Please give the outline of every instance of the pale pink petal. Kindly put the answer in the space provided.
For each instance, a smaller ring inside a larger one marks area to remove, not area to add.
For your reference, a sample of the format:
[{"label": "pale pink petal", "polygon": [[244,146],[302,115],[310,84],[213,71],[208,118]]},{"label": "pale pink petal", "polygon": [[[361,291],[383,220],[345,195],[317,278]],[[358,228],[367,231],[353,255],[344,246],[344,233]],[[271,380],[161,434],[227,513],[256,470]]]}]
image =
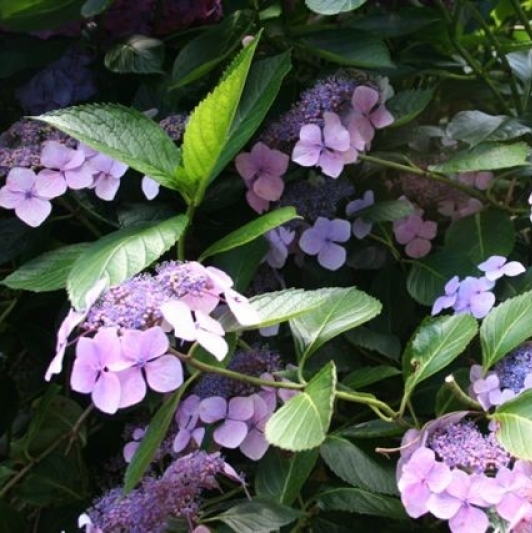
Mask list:
[{"label": "pale pink petal", "polygon": [[159,193],[160,187],[159,183],[148,176],[143,176],[141,183],[141,188],[147,200],[153,200]]},{"label": "pale pink petal", "polygon": [[351,146],[351,139],[348,131],[342,124],[338,115],[334,113],[326,112],[323,114],[324,118],[324,127],[323,131],[324,143],[328,148],[338,151],[346,151]]},{"label": "pale pink petal", "polygon": [[6,179],[6,184],[8,188],[12,191],[21,192],[25,192],[32,189],[34,184],[35,184],[36,178],[35,172],[33,170],[21,167],[15,167],[10,170]]},{"label": "pale pink petal", "polygon": [[246,199],[251,208],[255,211],[260,214],[268,210],[270,202],[264,199],[257,195],[254,191],[250,189],[246,193]]},{"label": "pale pink petal", "polygon": [[270,201],[278,201],[284,190],[285,183],[280,177],[270,176],[261,176],[254,183],[252,187],[255,194],[264,199]]},{"label": "pale pink petal", "polygon": [[238,447],[244,440],[248,432],[248,428],[245,422],[230,420],[226,420],[222,425],[214,430],[213,437],[216,442],[223,447],[233,449]]},{"label": "pale pink petal", "polygon": [[220,361],[224,359],[228,352],[229,348],[226,342],[222,337],[217,334],[202,330],[198,330],[197,337],[197,341],[202,347],[213,355],[214,355],[216,359]]},{"label": "pale pink petal", "polygon": [[71,386],[74,391],[88,394],[93,390],[100,370],[97,368],[92,360],[78,357],[74,361],[70,381]]},{"label": "pale pink petal", "polygon": [[485,512],[470,505],[464,505],[453,517],[449,519],[449,527],[452,533],[484,533],[487,531],[489,524],[488,518]]},{"label": "pale pink petal", "polygon": [[92,399],[96,407],[103,412],[110,414],[114,414],[119,408],[121,393],[120,380],[116,374],[109,372],[102,372],[92,392]]},{"label": "pale pink petal", "polygon": [[406,245],[405,250],[406,255],[413,258],[420,258],[426,256],[430,251],[432,246],[431,242],[425,239],[417,237],[413,239]]},{"label": "pale pink petal", "polygon": [[192,341],[196,339],[196,328],[192,316],[191,311],[187,304],[180,301],[174,300],[162,304],[160,310],[164,318],[173,328],[176,336],[187,341]]},{"label": "pale pink petal", "polygon": [[361,85],[356,88],[353,93],[352,98],[352,105],[355,110],[368,115],[379,101],[379,92],[372,88],[367,86]]},{"label": "pale pink petal", "polygon": [[119,405],[120,408],[125,408],[141,402],[146,395],[147,389],[141,369],[138,367],[132,367],[116,374],[120,381],[120,387],[121,393]]},{"label": "pale pink petal", "polygon": [[264,434],[256,429],[252,429],[247,435],[243,442],[240,445],[240,450],[244,455],[252,460],[257,461],[262,458],[268,449],[269,445],[264,436]]},{"label": "pale pink petal", "polygon": [[394,118],[392,114],[382,105],[381,105],[371,113],[370,118],[371,122],[375,128],[380,129],[390,125],[394,122]]},{"label": "pale pink petal", "polygon": [[249,420],[254,414],[254,402],[253,397],[249,396],[247,397],[234,397],[229,400],[228,407],[228,417],[234,420],[245,421]]},{"label": "pale pink petal", "polygon": [[341,152],[337,152],[329,150],[324,150],[321,154],[319,158],[318,165],[322,170],[324,174],[328,176],[333,178],[337,178],[341,173],[344,167],[344,160]]},{"label": "pale pink petal", "polygon": [[423,483],[415,483],[414,484],[406,485],[401,491],[401,500],[409,516],[413,518],[418,518],[428,512],[427,505],[427,500],[429,499],[431,492]]},{"label": "pale pink petal", "polygon": [[58,197],[64,194],[67,189],[67,185],[62,175],[56,171],[45,169],[40,171],[36,178],[35,189],[39,196],[50,199]]},{"label": "pale pink petal", "polygon": [[[141,347],[141,351],[146,361],[150,360],[158,357],[166,353],[170,346],[168,338],[160,326],[154,326],[142,332],[142,335],[140,339]],[[124,338],[122,344],[125,351]]]},{"label": "pale pink petal", "polygon": [[31,227],[37,227],[50,215],[52,208],[50,201],[36,197],[32,197],[25,200],[15,208],[15,212],[18,218],[19,218]]},{"label": "pale pink petal", "polygon": [[257,169],[256,165],[251,154],[246,152],[242,152],[236,156],[235,160],[235,164],[237,171],[242,178],[246,181],[251,181],[255,177]]},{"label": "pale pink petal", "polygon": [[146,379],[151,389],[161,393],[166,393],[177,389],[183,382],[183,370],[181,362],[175,357],[171,355],[166,355],[147,363],[145,367]]},{"label": "pale pink petal", "polygon": [[68,187],[74,190],[78,190],[89,187],[93,184],[94,180],[93,172],[90,166],[88,164],[69,170],[65,170],[64,173],[65,179]]},{"label": "pale pink petal", "polygon": [[56,141],[45,141],[41,150],[40,161],[44,167],[55,169],[63,169],[68,162],[72,157],[75,150],[64,145]]},{"label": "pale pink petal", "polygon": [[510,261],[502,267],[502,269],[505,275],[511,277],[519,275],[525,272],[525,268],[520,262],[514,261]]},{"label": "pale pink petal", "polygon": [[199,406],[199,415],[201,420],[205,423],[213,423],[225,418],[227,414],[227,401],[223,398],[219,396],[211,396],[213,397],[206,398],[202,400]]},{"label": "pale pink petal", "polygon": [[0,207],[8,209],[15,209],[24,199],[24,193],[10,190],[6,185],[0,189]]},{"label": "pale pink petal", "polygon": [[322,150],[323,149],[321,145],[314,145],[302,143],[300,140],[294,147],[292,154],[292,160],[302,166],[307,167],[315,166],[319,161]]},{"label": "pale pink petal", "polygon": [[330,242],[323,247],[320,251],[318,255],[318,261],[320,265],[329,270],[334,271],[339,269],[345,263],[346,259],[346,250],[341,246],[332,242]]},{"label": "pale pink petal", "polygon": [[431,493],[426,503],[427,509],[435,516],[440,519],[447,520],[454,516],[459,510],[462,504],[462,501],[454,496],[450,495],[447,491],[440,493]]},{"label": "pale pink petal", "polygon": [[239,293],[231,289],[224,291],[226,302],[232,312],[239,323],[246,326],[252,325],[260,323],[261,319],[259,315],[247,298],[243,296]]},{"label": "pale pink petal", "polygon": [[268,166],[272,175],[279,177],[286,173],[290,161],[290,157],[286,154],[278,150],[271,150],[268,161]]},{"label": "pale pink petal", "polygon": [[[358,147],[359,143],[360,143],[359,138],[363,140],[364,144],[359,150],[363,150],[373,140],[375,133],[374,128],[369,119],[362,115],[352,117],[349,123],[349,130],[351,137],[351,141],[354,147]],[[353,144],[356,140],[357,144]]]},{"label": "pale pink petal", "polygon": [[429,221],[424,221],[419,231],[418,236],[430,240],[436,237],[437,231],[437,223],[433,221],[427,220]]},{"label": "pale pink petal", "polygon": [[103,200],[108,201],[112,201],[115,197],[119,189],[121,183],[119,179],[107,176],[97,180],[95,186],[95,192],[96,196]]},{"label": "pale pink petal", "polygon": [[70,170],[76,169],[77,167],[81,167],[85,162],[86,157],[84,151],[77,149],[73,149],[68,160],[65,164],[63,168],[65,171]]},{"label": "pale pink petal", "polygon": [[315,124],[309,124],[301,127],[300,134],[300,141],[301,141],[308,145],[313,145],[321,147],[323,143],[322,138],[322,133],[320,127]]}]

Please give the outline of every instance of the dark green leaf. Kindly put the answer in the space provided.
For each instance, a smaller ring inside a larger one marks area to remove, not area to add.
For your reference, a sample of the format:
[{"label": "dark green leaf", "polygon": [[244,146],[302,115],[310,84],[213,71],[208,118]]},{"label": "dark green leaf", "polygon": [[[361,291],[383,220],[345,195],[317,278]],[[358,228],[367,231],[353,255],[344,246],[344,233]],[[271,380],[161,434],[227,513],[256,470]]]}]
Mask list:
[{"label": "dark green leaf", "polygon": [[414,213],[415,209],[410,202],[406,202],[402,200],[391,200],[389,201],[383,201],[363,209],[359,212],[357,212],[357,217],[360,216],[367,221],[375,223],[378,222],[393,221],[407,216]]},{"label": "dark green leaf", "polygon": [[379,419],[366,422],[363,422],[349,427],[342,430],[340,434],[348,438],[359,439],[370,439],[401,436],[405,431],[404,423],[394,422],[389,422]]},{"label": "dark green leaf", "polygon": [[354,390],[362,388],[378,382],[385,379],[401,374],[401,373],[397,368],[380,364],[379,366],[367,367],[363,367],[354,371],[342,380],[342,384]]},{"label": "dark green leaf", "polygon": [[375,331],[364,326],[360,326],[353,330],[346,332],[345,337],[352,344],[370,350],[374,351],[394,360],[398,360],[401,349],[401,344],[397,336],[387,332]]},{"label": "dark green leaf", "polygon": [[390,126],[395,127],[401,126],[410,122],[420,114],[421,114],[431,101],[433,96],[433,89],[427,89],[425,90],[407,90],[398,93],[385,102],[386,108],[390,111],[394,118],[394,123]]},{"label": "dark green leaf", "polygon": [[0,500],[0,533],[20,533],[28,530],[28,525],[25,520],[24,513],[18,511],[6,502]]},{"label": "dark green leaf", "polygon": [[115,0],[86,0],[81,9],[81,13],[83,17],[88,18],[92,17],[101,13],[111,6]]},{"label": "dark green leaf", "polygon": [[0,0],[0,21],[3,26],[15,31],[33,31],[56,28],[68,21],[76,20],[80,15],[80,10],[84,0]]},{"label": "dark green leaf", "polygon": [[310,10],[322,15],[334,15],[345,12],[354,10],[366,3],[366,0],[305,0],[305,3]]},{"label": "dark green leaf", "polygon": [[106,53],[104,60],[105,65],[111,72],[124,73],[150,74],[163,72],[162,67],[164,59],[164,43],[158,39],[153,38],[140,35],[132,35],[125,41],[117,44]]}]

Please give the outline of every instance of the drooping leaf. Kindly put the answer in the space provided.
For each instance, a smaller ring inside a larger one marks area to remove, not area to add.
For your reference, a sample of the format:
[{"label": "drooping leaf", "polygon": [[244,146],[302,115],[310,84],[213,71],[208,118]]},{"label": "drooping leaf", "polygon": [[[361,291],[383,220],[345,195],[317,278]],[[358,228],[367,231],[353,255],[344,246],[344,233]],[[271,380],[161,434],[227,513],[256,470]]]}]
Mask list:
[{"label": "drooping leaf", "polygon": [[305,3],[310,10],[322,15],[333,15],[354,10],[366,3],[366,0],[305,0]]},{"label": "drooping leaf", "polygon": [[381,304],[374,298],[355,288],[331,288],[327,299],[317,308],[305,314],[291,320],[290,325],[298,353],[301,358],[307,358],[325,343],[338,335],[356,327],[376,316],[381,311]]},{"label": "drooping leaf", "polygon": [[523,294],[509,299],[492,309],[484,319],[480,329],[480,338],[482,350],[483,369],[487,370],[503,357],[526,340],[532,337],[532,290]]},{"label": "drooping leaf", "polygon": [[141,35],[132,35],[125,41],[117,44],[106,53],[104,60],[104,64],[110,71],[120,73],[152,74],[163,72],[162,68],[164,59],[164,44],[161,40]]},{"label": "drooping leaf", "polygon": [[494,414],[488,417],[498,423],[498,428],[496,431],[496,437],[503,447],[514,457],[528,461],[532,460],[532,449],[530,445],[530,436],[532,433],[532,390],[526,390],[513,399],[504,403],[498,407]]},{"label": "drooping leaf", "polygon": [[357,446],[339,435],[329,435],[320,448],[320,455],[330,469],[340,478],[351,485],[376,493],[387,494],[397,494],[397,489],[394,468],[385,466],[378,462]]},{"label": "drooping leaf", "polygon": [[469,343],[475,336],[478,330],[477,322],[474,317],[468,314],[460,314],[451,316],[443,316],[435,318],[430,318],[424,321],[413,335],[405,351],[403,358],[403,373],[405,377],[405,396],[409,397],[418,384],[446,367],[463,352]]},{"label": "drooping leaf", "polygon": [[83,308],[85,295],[94,286],[97,281],[104,279],[108,286],[116,285],[143,270],[158,258],[178,241],[187,223],[187,218],[183,215],[178,215],[162,222],[148,223],[133,226],[110,233],[91,244],[78,258],[74,263],[67,279],[67,288],[72,305],[76,308]]},{"label": "drooping leaf", "polygon": [[229,132],[226,144],[222,151],[212,174],[213,179],[220,173],[250,139],[264,119],[278,93],[284,78],[291,68],[290,55],[287,51],[276,56],[269,57],[256,62],[251,66],[239,104]]},{"label": "drooping leaf", "polygon": [[36,292],[41,292],[58,290],[64,288],[70,271],[73,265],[80,255],[89,247],[89,243],[81,243],[63,247],[59,249],[47,252],[25,263],[21,267],[1,281],[2,284],[12,289],[26,290]]},{"label": "drooping leaf", "polygon": [[336,28],[332,30],[320,30],[301,40],[300,46],[311,51],[329,61],[342,65],[363,68],[381,68],[393,66],[389,51],[384,41],[373,35],[361,31],[355,32],[351,29]]},{"label": "drooping leaf", "polygon": [[283,207],[267,213],[242,226],[228,235],[219,240],[205,250],[201,255],[198,261],[202,261],[206,258],[232,249],[243,245],[252,241],[271,230],[285,223],[298,217],[297,213],[293,207]]},{"label": "drooping leaf", "polygon": [[453,223],[446,233],[446,241],[445,250],[469,257],[475,266],[493,255],[508,256],[514,247],[515,235],[513,223],[510,217],[501,211],[485,210],[460,219]]},{"label": "drooping leaf", "polygon": [[182,149],[183,154],[182,161],[183,166],[179,172],[179,176],[186,176],[186,195],[194,205],[199,205],[228,140],[228,135],[234,120],[260,34],[253,41],[240,52],[224,75],[221,81],[215,88],[193,111],[184,134]]},{"label": "drooping leaf", "polygon": [[240,533],[267,533],[278,530],[283,526],[289,524],[303,515],[301,511],[270,501],[266,501],[254,500],[240,503],[231,508],[227,511],[205,520],[206,523],[213,521],[221,521]]},{"label": "drooping leaf", "polygon": [[410,89],[398,93],[385,102],[386,107],[394,117],[394,121],[390,127],[397,127],[402,126],[410,122],[423,112],[431,101],[433,96],[433,89],[417,90]]},{"label": "drooping leaf", "polygon": [[319,494],[317,502],[320,508],[324,511],[340,511],[386,517],[396,520],[404,520],[408,519],[404,508],[399,499],[384,495],[374,493],[358,488],[331,488],[325,490]]},{"label": "drooping leaf", "polygon": [[84,0],[0,0],[0,20],[3,27],[16,31],[33,31],[56,28],[68,21],[76,20],[80,14],[80,10]]},{"label": "drooping leaf", "polygon": [[173,64],[170,85],[171,89],[182,87],[200,78],[209,72],[232,53],[241,45],[242,38],[249,33],[252,22],[252,15],[250,11],[238,11],[226,17],[218,24],[208,28],[198,36],[190,40],[182,47]]},{"label": "drooping leaf", "polygon": [[470,150],[461,151],[453,155],[444,162],[436,165],[429,166],[429,170],[444,173],[468,172],[472,171],[493,170],[528,165],[527,159],[530,153],[530,148],[526,143],[522,142],[511,144],[503,144],[492,142],[480,143]]},{"label": "drooping leaf", "polygon": [[474,111],[463,111],[454,116],[447,127],[447,135],[453,139],[465,142],[471,146],[475,146],[483,142],[490,141],[504,141],[522,136],[532,131],[531,129],[523,124],[517,118],[502,115],[494,116],[476,110]]},{"label": "drooping leaf", "polygon": [[315,448],[311,450],[295,453],[289,456],[280,450],[276,448],[271,447],[259,463],[255,480],[255,490],[259,496],[269,498],[286,505],[291,505],[297,498],[300,494],[300,490],[307,480],[315,464],[319,454],[319,450]]},{"label": "drooping leaf", "polygon": [[34,118],[50,124],[95,149],[125,163],[139,172],[149,176],[164,186],[181,192],[185,184],[179,182],[175,174],[181,158],[181,152],[160,126],[139,111],[116,104],[86,104],[47,113]]},{"label": "drooping leaf", "polygon": [[131,491],[141,479],[152,461],[155,454],[165,437],[169,427],[175,415],[176,410],[184,390],[183,386],[168,397],[167,397],[159,409],[151,419],[145,434],[131,461],[128,466],[124,476],[124,486],[123,490],[125,495]]},{"label": "drooping leaf", "polygon": [[336,382],[336,370],[333,362],[328,362],[310,381],[303,391],[290,399],[270,417],[266,425],[265,432],[266,439],[272,444],[281,448],[293,451],[309,450],[318,446],[325,440],[332,415]]},{"label": "drooping leaf", "polygon": [[401,372],[395,367],[384,365],[380,365],[376,366],[371,366],[363,367],[352,372],[342,380],[342,384],[352,389],[356,390],[370,385],[391,377],[401,374]]}]

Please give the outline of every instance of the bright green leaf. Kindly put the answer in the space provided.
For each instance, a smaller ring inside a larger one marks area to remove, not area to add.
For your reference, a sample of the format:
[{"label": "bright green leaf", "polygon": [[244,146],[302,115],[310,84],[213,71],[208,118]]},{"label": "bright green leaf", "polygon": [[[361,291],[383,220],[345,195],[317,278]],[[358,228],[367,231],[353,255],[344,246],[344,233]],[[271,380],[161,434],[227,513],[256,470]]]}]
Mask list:
[{"label": "bright green leaf", "polygon": [[528,164],[527,159],[530,153],[530,148],[526,143],[522,142],[511,144],[489,143],[479,144],[470,150],[458,152],[442,163],[435,165],[429,166],[429,170],[444,173],[470,172],[471,171],[492,170],[520,166],[524,166]]},{"label": "bright green leaf", "polygon": [[380,312],[382,306],[378,300],[355,288],[330,288],[328,297],[319,307],[292,320],[290,324],[299,356],[305,359],[331,339],[370,320]]},{"label": "bright green leaf", "polygon": [[304,391],[293,397],[272,415],[266,424],[265,435],[269,443],[284,449],[295,451],[302,451],[317,447],[325,440],[332,416],[336,382],[336,370],[333,363],[329,361],[310,381]]},{"label": "bright green leaf", "polygon": [[95,149],[127,164],[139,172],[149,176],[166,187],[181,191],[184,185],[176,180],[175,173],[180,161],[180,151],[160,126],[139,111],[116,104],[86,104],[47,113],[34,118],[50,124]]},{"label": "bright green leaf", "polygon": [[117,44],[106,53],[104,60],[105,65],[111,72],[124,73],[150,74],[163,72],[162,68],[164,59],[164,44],[161,40],[141,35],[132,35],[125,41]]},{"label": "bright green leaf", "polygon": [[47,252],[25,263],[21,267],[1,281],[2,284],[12,289],[26,290],[36,292],[42,292],[58,290],[65,287],[69,273],[73,265],[80,255],[89,247],[89,243],[81,243],[63,247],[59,249]]},{"label": "bright green leaf", "polygon": [[286,505],[290,505],[299,497],[301,489],[307,480],[315,464],[319,454],[318,448],[288,455],[277,448],[271,447],[258,464],[255,486],[256,493],[260,496],[269,498]]},{"label": "bright green leaf", "polygon": [[87,292],[100,280],[104,279],[108,286],[116,285],[142,271],[158,258],[179,240],[186,226],[187,218],[182,214],[162,222],[148,223],[133,226],[110,233],[91,244],[76,260],[68,276],[67,283],[67,288],[72,305],[80,310],[85,305],[84,298]]},{"label": "bright green leaf", "polygon": [[418,384],[446,367],[463,352],[469,343],[477,335],[478,327],[477,322],[474,317],[468,314],[452,315],[426,319],[416,331],[408,344],[403,357],[403,371],[405,378],[405,395],[409,397]]},{"label": "bright green leaf", "polygon": [[305,0],[305,3],[310,10],[322,15],[333,15],[354,10],[365,4],[367,0]]},{"label": "bright green leaf", "polygon": [[206,258],[232,249],[243,245],[252,241],[271,230],[285,223],[298,217],[297,213],[293,207],[283,207],[272,211],[271,211],[248,223],[219,240],[205,250],[200,256],[199,261],[203,261]]},{"label": "bright green leaf", "polygon": [[496,437],[504,448],[514,457],[528,461],[532,460],[532,448],[530,445],[530,437],[532,434],[532,390],[526,390],[513,399],[506,402],[497,408],[494,414],[488,417],[498,422],[498,428],[496,431]]},{"label": "bright green leaf", "polygon": [[381,68],[393,66],[388,49],[384,41],[370,34],[346,28],[337,28],[333,30],[324,30],[315,32],[301,40],[301,46],[312,51],[317,55],[329,61],[342,65],[363,68]]},{"label": "bright green leaf", "polygon": [[446,232],[445,241],[445,249],[450,252],[454,252],[469,257],[472,263],[476,265],[493,255],[508,256],[514,247],[515,235],[513,222],[508,215],[500,211],[484,210],[460,219],[453,223]]},{"label": "bright green leaf", "polygon": [[431,101],[433,96],[433,89],[426,89],[424,90],[407,90],[398,93],[385,102],[386,107],[394,117],[394,121],[391,127],[397,127],[402,126],[410,122],[420,114],[421,114]]},{"label": "bright green leaf", "polygon": [[319,507],[324,511],[340,511],[386,517],[396,520],[404,520],[408,519],[404,508],[399,499],[388,496],[376,494],[359,488],[331,488],[325,490],[319,494],[317,499]]},{"label": "bright green leaf", "polygon": [[503,357],[526,340],[532,337],[532,291],[530,291],[505,301],[494,308],[490,312],[483,320],[480,330],[480,338],[482,350],[483,369],[487,370]]},{"label": "bright green leaf", "polygon": [[357,446],[346,439],[336,435],[329,435],[319,449],[322,458],[330,469],[340,478],[351,485],[376,493],[391,494],[397,494],[397,488],[394,469],[391,465],[387,467],[378,462]]}]

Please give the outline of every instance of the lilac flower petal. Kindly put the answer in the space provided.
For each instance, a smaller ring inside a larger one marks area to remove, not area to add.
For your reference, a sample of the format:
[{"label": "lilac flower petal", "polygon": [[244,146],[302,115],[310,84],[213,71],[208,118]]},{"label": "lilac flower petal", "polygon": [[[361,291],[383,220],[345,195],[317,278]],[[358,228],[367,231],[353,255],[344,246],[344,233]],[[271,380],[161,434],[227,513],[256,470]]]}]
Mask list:
[{"label": "lilac flower petal", "polygon": [[227,305],[239,323],[246,326],[253,325],[260,323],[261,319],[259,315],[247,298],[232,289],[226,289],[224,293]]},{"label": "lilac flower petal", "polygon": [[160,184],[149,176],[143,176],[141,183],[141,189],[147,200],[153,200],[159,194],[160,188]]},{"label": "lilac flower petal", "polygon": [[419,236],[429,240],[434,239],[437,233],[437,223],[433,221],[427,220],[423,222],[423,223],[418,233],[418,237]]},{"label": "lilac flower petal", "polygon": [[[142,353],[144,359],[148,361],[159,357],[167,352],[170,346],[168,338],[160,326],[155,326],[141,332],[141,336],[134,340],[139,343],[137,351],[138,352]],[[129,349],[131,353],[135,353],[134,346],[131,346],[131,342],[128,338],[126,342],[126,337],[125,333],[122,338],[122,348],[125,354]]]},{"label": "lilac flower petal", "polygon": [[485,292],[473,295],[470,300],[471,313],[475,318],[480,319],[486,316],[492,308],[495,303],[496,298],[494,294],[490,292]]},{"label": "lilac flower petal", "polygon": [[426,503],[427,509],[436,517],[444,520],[448,520],[457,514],[462,504],[462,500],[450,494],[446,491],[439,493],[431,493]]},{"label": "lilac flower petal", "polygon": [[256,169],[256,165],[253,158],[252,154],[247,152],[242,152],[235,157],[235,163],[236,169],[239,175],[246,181],[251,181],[255,177]]},{"label": "lilac flower petal", "polygon": [[227,354],[229,350],[227,343],[221,335],[204,330],[198,330],[197,337],[197,342],[206,350],[210,353],[215,356],[216,360],[222,361]]},{"label": "lilac flower petal", "polygon": [[256,429],[251,429],[248,433],[246,437],[240,445],[240,451],[247,457],[252,460],[257,461],[262,458],[268,449],[269,445],[265,438],[264,434]]},{"label": "lilac flower petal", "polygon": [[255,211],[260,214],[268,210],[270,202],[264,199],[257,195],[254,191],[250,189],[246,193],[245,197],[250,207]]},{"label": "lilac flower petal", "polygon": [[483,272],[490,272],[496,270],[498,270],[506,263],[507,259],[503,256],[493,255],[485,261],[481,263],[476,267]]},{"label": "lilac flower petal", "polygon": [[34,186],[36,180],[36,176],[34,171],[30,169],[21,167],[13,167],[9,172],[6,179],[6,185],[9,190],[14,192],[18,192],[25,193],[29,190]]},{"label": "lilac flower petal", "polygon": [[151,389],[161,393],[166,393],[175,390],[183,384],[183,370],[181,362],[175,357],[171,355],[165,355],[154,360],[148,362],[145,367],[146,379]]},{"label": "lilac flower petal", "polygon": [[91,359],[88,359],[77,357],[74,361],[70,378],[70,385],[74,391],[88,394],[93,390],[99,373],[99,371]]},{"label": "lilac flower petal", "polygon": [[375,128],[380,129],[390,125],[394,122],[394,118],[392,114],[382,105],[381,105],[371,113],[370,118],[371,122]]},{"label": "lilac flower petal", "polygon": [[64,169],[76,151],[76,150],[56,141],[47,141],[43,143],[40,158],[40,162],[44,167],[52,169]]},{"label": "lilac flower petal", "polygon": [[365,220],[361,217],[358,217],[353,223],[352,228],[352,232],[354,236],[358,239],[363,239],[371,232],[373,224],[370,222]]},{"label": "lilac flower petal", "polygon": [[109,372],[102,372],[99,377],[92,392],[92,399],[96,407],[102,411],[109,414],[114,414],[119,408],[121,393],[121,388],[119,379],[116,374]]},{"label": "lilac flower petal", "polygon": [[379,93],[374,89],[367,86],[361,85],[356,87],[353,93],[352,98],[352,105],[355,110],[360,112],[364,114],[369,114],[378,102],[379,100]]},{"label": "lilac flower petal", "polygon": [[137,367],[133,367],[125,370],[117,374],[120,381],[120,389],[121,391],[119,407],[124,408],[140,403],[145,397],[147,390],[146,384],[144,378],[143,378],[141,369]]},{"label": "lilac flower petal", "polygon": [[484,533],[487,531],[489,524],[488,518],[485,512],[470,505],[464,505],[453,517],[449,519],[449,527],[452,533],[470,533],[474,531],[476,533]]},{"label": "lilac flower petal", "polygon": [[300,141],[301,141],[308,145],[313,145],[317,146],[321,148],[322,144],[322,134],[321,130],[318,125],[312,124],[301,126],[300,135]]},{"label": "lilac flower petal", "polygon": [[341,219],[334,219],[330,221],[329,228],[330,234],[330,238],[336,242],[347,242],[350,238],[351,232],[351,228],[349,222],[345,220]]},{"label": "lilac flower petal", "polygon": [[188,430],[184,429],[180,429],[177,434],[174,440],[173,445],[173,450],[175,453],[179,453],[185,449],[188,445],[191,439],[192,433]]},{"label": "lilac flower petal", "polygon": [[246,397],[234,397],[229,400],[228,409],[228,417],[234,420],[245,421],[249,420],[253,416],[254,412],[254,402],[253,397],[250,396]]},{"label": "lilac flower petal", "polygon": [[260,197],[269,201],[275,201],[279,200],[284,190],[284,181],[280,177],[272,176],[260,176],[253,185],[253,191]]},{"label": "lilac flower petal", "polygon": [[10,190],[6,185],[0,189],[0,207],[8,209],[15,209],[23,200],[23,193],[16,191]]},{"label": "lilac flower petal", "polygon": [[342,124],[340,118],[337,114],[329,112],[324,112],[323,116],[324,118],[324,126],[323,131],[324,143],[328,148],[339,152],[343,152],[349,149],[351,144],[349,132]]},{"label": "lilac flower petal", "polygon": [[504,265],[502,268],[504,275],[512,277],[519,275],[525,272],[526,270],[524,266],[519,262],[515,261],[511,261]]},{"label": "lilac flower petal", "polygon": [[214,441],[223,447],[233,449],[238,447],[244,440],[248,432],[248,428],[245,422],[232,420],[226,420],[222,425],[215,429],[213,435]]},{"label": "lilac flower petal", "polygon": [[70,170],[65,170],[64,173],[65,179],[68,187],[74,190],[80,190],[91,186],[94,182],[93,171],[90,165],[87,164]]},{"label": "lilac flower petal", "polygon": [[298,164],[305,167],[310,167],[315,166],[318,162],[320,158],[322,148],[320,146],[305,144],[299,141],[294,147],[292,154],[292,160]]},{"label": "lilac flower petal", "polygon": [[409,516],[413,518],[418,518],[427,513],[428,511],[427,506],[427,502],[431,494],[430,490],[423,484],[419,483],[406,486],[405,488],[401,490],[401,500]]},{"label": "lilac flower petal", "polygon": [[35,189],[40,196],[50,199],[58,197],[64,194],[67,189],[67,184],[63,177],[55,171],[47,169],[44,169],[39,172],[35,185]]},{"label": "lilac flower petal", "polygon": [[101,199],[107,201],[112,201],[115,197],[119,189],[120,185],[120,179],[115,178],[108,176],[102,176],[104,177],[99,177],[95,183],[95,187],[94,188],[96,196]]},{"label": "lilac flower petal", "polygon": [[196,329],[189,306],[181,301],[174,300],[166,302],[161,305],[160,310],[164,318],[173,328],[176,336],[187,341],[192,341],[196,339]]},{"label": "lilac flower petal", "polygon": [[405,250],[406,255],[413,258],[420,258],[425,256],[431,251],[432,245],[430,241],[423,238],[417,237],[413,239],[406,245]]},{"label": "lilac flower petal", "polygon": [[324,150],[321,154],[319,160],[318,165],[322,170],[325,175],[333,178],[337,178],[343,170],[344,166],[344,161],[343,157],[342,152],[337,152],[329,150]]},{"label": "lilac flower petal", "polygon": [[355,148],[360,145],[359,139],[363,139],[364,145],[361,149],[362,150],[368,147],[369,144],[372,140],[374,138],[375,132],[374,128],[369,119],[362,115],[351,117],[349,124],[349,131],[351,136],[352,142],[356,142]]},{"label": "lilac flower petal", "polygon": [[199,408],[200,419],[205,423],[213,423],[225,418],[227,414],[227,403],[226,399],[219,396],[215,396],[206,398],[201,401]]},{"label": "lilac flower petal", "polygon": [[337,270],[342,267],[345,263],[346,259],[346,250],[341,246],[332,242],[330,242],[321,249],[318,255],[318,261],[320,265],[329,270],[333,271]]},{"label": "lilac flower petal", "polygon": [[137,450],[141,443],[137,442],[133,441],[134,442],[129,442],[124,446],[122,454],[124,459],[126,463],[130,463]]},{"label": "lilac flower petal", "polygon": [[15,209],[16,216],[31,227],[38,227],[50,215],[52,208],[50,201],[48,200],[37,197],[31,197],[19,204]]}]

